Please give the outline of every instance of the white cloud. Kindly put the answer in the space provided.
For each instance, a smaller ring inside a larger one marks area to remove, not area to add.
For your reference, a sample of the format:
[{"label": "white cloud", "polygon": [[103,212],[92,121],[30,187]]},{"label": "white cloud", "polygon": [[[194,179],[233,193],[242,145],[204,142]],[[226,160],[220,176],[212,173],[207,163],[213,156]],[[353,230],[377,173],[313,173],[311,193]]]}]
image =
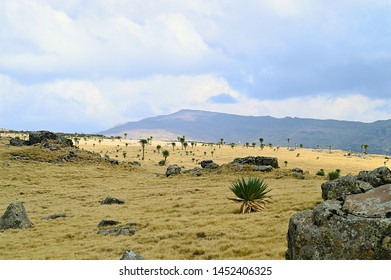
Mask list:
[{"label": "white cloud", "polygon": [[[190,76],[156,76],[135,80],[128,80],[108,79],[92,81],[84,80],[61,80],[33,85],[24,85],[6,76],[0,76],[0,118],[8,127],[17,126],[26,121],[33,123],[36,129],[40,128],[40,123],[50,121],[57,124],[58,129],[74,130],[83,126],[91,132],[106,129],[119,123],[162,114],[169,114],[185,108],[215,111],[244,115],[269,115],[275,117],[293,116],[307,118],[353,120],[369,122],[381,119],[391,119],[390,107],[391,99],[372,99],[359,94],[353,94],[336,97],[325,95],[291,98],[280,100],[262,100],[251,98],[240,92],[233,89],[224,78],[209,74]],[[212,97],[220,96],[222,92],[234,98],[237,103],[215,103],[209,102]]]}]

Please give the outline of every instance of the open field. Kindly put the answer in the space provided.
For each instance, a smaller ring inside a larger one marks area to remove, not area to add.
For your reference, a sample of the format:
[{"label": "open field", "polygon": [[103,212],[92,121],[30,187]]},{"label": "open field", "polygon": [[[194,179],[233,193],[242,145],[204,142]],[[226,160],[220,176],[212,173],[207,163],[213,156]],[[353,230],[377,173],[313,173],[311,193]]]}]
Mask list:
[{"label": "open field", "polygon": [[[18,200],[23,202],[33,226],[29,229],[0,231],[0,259],[119,259],[125,249],[130,249],[139,253],[147,259],[283,259],[287,248],[286,235],[290,216],[298,211],[311,208],[322,200],[320,186],[327,178],[314,175],[321,167],[326,173],[340,168],[342,177],[349,173],[356,174],[362,170],[369,170],[384,165],[384,155],[370,155],[365,158],[357,156],[348,156],[342,151],[315,151],[308,149],[298,149],[292,152],[282,146],[278,151],[267,147],[263,149],[240,146],[236,147],[198,144],[192,148],[189,144],[187,156],[178,141],[174,150],[169,143],[153,141],[145,147],[145,159],[141,160],[141,147],[137,140],[117,140],[104,139],[101,143],[96,139],[80,140],[79,148],[109,156],[124,163],[116,165],[97,160],[83,160],[75,162],[47,163],[49,157],[55,158],[60,151],[50,152],[38,147],[14,147],[6,145],[8,140],[3,136],[3,144],[0,139],[0,216],[12,201]],[[210,159],[220,165],[228,163],[237,157],[260,155],[278,157],[280,168],[270,173],[247,171],[233,172],[226,168],[219,171],[203,172],[203,176],[195,177],[190,173],[168,177],[164,176],[168,164],[177,164],[184,169],[193,169],[201,160]],[[228,187],[240,176],[257,176],[265,179],[271,189],[272,202],[264,212],[238,215],[239,205],[226,198],[234,196]],[[122,223],[135,222],[142,229],[133,236],[106,236],[98,234],[98,223],[103,219],[112,219]],[[289,176],[280,176],[281,172],[289,174],[291,169],[297,167],[304,169],[306,179],[302,180]],[[100,201],[109,195],[126,201],[124,205],[101,205]],[[170,151],[166,166],[159,166],[158,162],[164,158],[156,150],[157,144]],[[66,217],[53,220],[41,220],[47,216],[55,213],[65,213]],[[127,164],[133,161],[141,161],[141,167]],[[26,160],[31,155],[38,160]],[[285,168],[284,161],[288,162]]]}]

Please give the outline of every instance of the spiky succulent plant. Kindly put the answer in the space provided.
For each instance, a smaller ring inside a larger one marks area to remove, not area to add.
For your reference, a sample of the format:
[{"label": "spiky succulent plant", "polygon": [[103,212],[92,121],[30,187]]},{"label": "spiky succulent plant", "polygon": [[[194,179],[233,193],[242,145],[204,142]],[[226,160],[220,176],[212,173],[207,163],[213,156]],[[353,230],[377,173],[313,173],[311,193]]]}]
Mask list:
[{"label": "spiky succulent plant", "polygon": [[230,188],[231,190],[236,196],[235,198],[229,198],[229,199],[242,204],[240,208],[240,213],[244,214],[245,213],[256,212],[261,211],[265,209],[265,204],[270,202],[270,195],[266,195],[271,191],[268,187],[267,183],[260,179],[256,177],[251,177],[247,178],[247,180],[242,177],[233,183]]}]

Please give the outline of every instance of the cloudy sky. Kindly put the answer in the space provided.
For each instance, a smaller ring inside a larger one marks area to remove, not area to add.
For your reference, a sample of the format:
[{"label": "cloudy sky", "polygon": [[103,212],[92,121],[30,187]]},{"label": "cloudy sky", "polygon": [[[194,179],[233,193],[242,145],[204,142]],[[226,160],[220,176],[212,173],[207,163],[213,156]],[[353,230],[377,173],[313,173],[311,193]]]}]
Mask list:
[{"label": "cloudy sky", "polygon": [[104,130],[117,124],[162,114],[168,114],[184,108],[208,110],[246,115],[266,115],[348,120],[370,122],[381,119],[391,119],[391,0],[248,0],[244,1],[228,0],[66,0],[0,0],[0,127],[24,130],[48,129],[53,131],[84,132],[89,133]]}]

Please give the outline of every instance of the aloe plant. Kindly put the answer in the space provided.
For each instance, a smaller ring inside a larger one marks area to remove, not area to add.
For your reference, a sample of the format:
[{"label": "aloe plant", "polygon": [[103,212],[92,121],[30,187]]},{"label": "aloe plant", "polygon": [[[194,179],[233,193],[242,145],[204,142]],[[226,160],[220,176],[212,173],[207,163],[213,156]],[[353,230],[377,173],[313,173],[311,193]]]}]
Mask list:
[{"label": "aloe plant", "polygon": [[229,198],[229,199],[242,204],[240,208],[240,213],[245,214],[243,213],[257,212],[261,211],[265,209],[265,204],[270,202],[270,195],[266,195],[271,191],[268,187],[267,183],[260,179],[256,177],[249,177],[246,181],[243,177],[232,184],[230,188],[231,190],[236,196],[235,198]]}]

